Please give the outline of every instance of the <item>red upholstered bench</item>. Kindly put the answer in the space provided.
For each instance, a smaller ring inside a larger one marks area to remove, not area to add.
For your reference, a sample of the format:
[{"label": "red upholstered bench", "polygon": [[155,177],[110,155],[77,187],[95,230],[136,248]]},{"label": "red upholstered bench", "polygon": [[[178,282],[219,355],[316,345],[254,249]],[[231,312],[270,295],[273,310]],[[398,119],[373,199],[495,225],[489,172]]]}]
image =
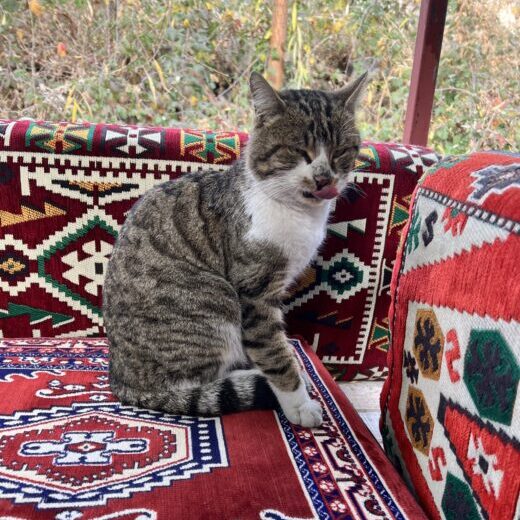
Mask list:
[{"label": "red upholstered bench", "polygon": [[130,207],[144,191],[158,183],[194,170],[225,169],[239,154],[248,137],[240,133],[103,125],[0,120],[0,329],[3,339],[0,344],[0,517],[68,520],[114,518],[310,519],[315,518],[423,518],[423,514],[382,451],[321,362],[340,380],[383,377],[389,340],[388,321],[390,275],[400,233],[406,221],[411,193],[424,168],[438,159],[431,150],[394,144],[364,143],[358,160],[356,177],[362,194],[351,194],[350,201],[339,200],[328,228],[329,237],[318,257],[295,287],[286,304],[289,331],[308,340],[294,341],[294,347],[313,384],[313,394],[325,406],[324,426],[311,430],[292,426],[279,411],[250,412],[209,419],[173,416],[120,405],[111,394],[107,378],[108,346],[102,334],[101,295],[104,270],[117,233]]}]

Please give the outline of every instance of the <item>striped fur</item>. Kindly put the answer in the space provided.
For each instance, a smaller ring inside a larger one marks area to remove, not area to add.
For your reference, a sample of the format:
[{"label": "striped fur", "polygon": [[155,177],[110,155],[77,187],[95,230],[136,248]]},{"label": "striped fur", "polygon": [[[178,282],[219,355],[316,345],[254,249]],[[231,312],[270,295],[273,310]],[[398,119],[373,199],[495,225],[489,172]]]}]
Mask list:
[{"label": "striped fur", "polygon": [[323,238],[331,202],[313,195],[324,182],[344,189],[360,142],[353,115],[362,79],[335,93],[312,91],[274,91],[258,74],[251,77],[251,88],[257,117],[245,155],[227,172],[194,173],[151,189],[134,205],[122,228],[110,260],[104,286],[104,320],[111,347],[110,379],[113,391],[123,402],[177,414],[212,415],[256,408],[272,408],[278,403],[291,421],[307,426],[321,424],[320,404],[310,399],[285,334],[280,306],[284,291],[315,254]]}]

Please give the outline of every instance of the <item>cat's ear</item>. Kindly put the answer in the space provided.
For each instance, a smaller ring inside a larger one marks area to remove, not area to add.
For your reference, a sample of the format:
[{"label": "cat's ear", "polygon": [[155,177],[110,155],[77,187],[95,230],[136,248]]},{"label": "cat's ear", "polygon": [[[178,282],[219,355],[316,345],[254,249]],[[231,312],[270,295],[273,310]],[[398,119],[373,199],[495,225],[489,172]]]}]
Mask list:
[{"label": "cat's ear", "polygon": [[250,77],[250,88],[253,100],[253,103],[257,120],[261,123],[267,119],[275,116],[283,112],[286,106],[284,102],[270,84],[257,72],[253,72]]},{"label": "cat's ear", "polygon": [[367,70],[366,72],[357,78],[350,82],[340,90],[333,92],[334,98],[343,106],[345,111],[354,112],[362,98],[369,80],[369,74]]}]

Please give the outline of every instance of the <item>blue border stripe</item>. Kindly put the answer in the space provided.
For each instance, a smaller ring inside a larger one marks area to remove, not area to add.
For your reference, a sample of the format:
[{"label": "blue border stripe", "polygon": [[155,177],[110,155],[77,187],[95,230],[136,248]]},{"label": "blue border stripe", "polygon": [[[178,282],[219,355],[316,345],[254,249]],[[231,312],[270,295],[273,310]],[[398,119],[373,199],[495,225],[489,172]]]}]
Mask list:
[{"label": "blue border stripe", "polygon": [[[368,477],[379,494],[393,514],[396,520],[406,520],[399,508],[386,488],[371,464],[367,459],[361,447],[354,437],[351,430],[331,396],[327,388],[317,373],[309,358],[305,352],[299,341],[292,340],[291,342],[297,351],[303,362],[306,370],[319,390],[333,416],[337,421],[344,436],[352,450],[365,469]],[[301,475],[312,501],[315,506],[321,505],[321,509],[325,507],[320,495],[312,478],[309,478],[310,472],[305,459],[301,456],[303,464],[296,460]],[[281,423],[287,425],[287,429],[283,428],[285,434],[288,442],[291,446],[291,440],[288,434],[290,432],[293,442],[295,442],[290,425],[285,417],[279,412]],[[330,518],[327,512],[325,516],[319,516],[320,519],[325,518]],[[323,515],[323,512],[318,507],[316,513]],[[296,451],[291,448],[294,456]]]}]

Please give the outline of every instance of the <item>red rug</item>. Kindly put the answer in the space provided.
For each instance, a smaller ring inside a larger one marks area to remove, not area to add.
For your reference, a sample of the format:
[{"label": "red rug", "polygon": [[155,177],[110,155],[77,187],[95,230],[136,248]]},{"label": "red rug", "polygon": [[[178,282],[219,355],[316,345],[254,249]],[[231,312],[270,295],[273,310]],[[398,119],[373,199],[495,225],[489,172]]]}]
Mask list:
[{"label": "red rug", "polygon": [[247,519],[403,518],[422,519],[423,514],[357,414],[311,350],[294,341],[294,347],[312,382],[314,398],[320,400],[324,408],[325,419],[322,427],[311,430],[291,425],[280,412],[270,411],[239,413],[219,418],[195,418],[171,415],[121,405],[110,392],[107,373],[109,348],[105,339],[13,339],[0,342],[0,518],[69,520],[104,519]]}]

